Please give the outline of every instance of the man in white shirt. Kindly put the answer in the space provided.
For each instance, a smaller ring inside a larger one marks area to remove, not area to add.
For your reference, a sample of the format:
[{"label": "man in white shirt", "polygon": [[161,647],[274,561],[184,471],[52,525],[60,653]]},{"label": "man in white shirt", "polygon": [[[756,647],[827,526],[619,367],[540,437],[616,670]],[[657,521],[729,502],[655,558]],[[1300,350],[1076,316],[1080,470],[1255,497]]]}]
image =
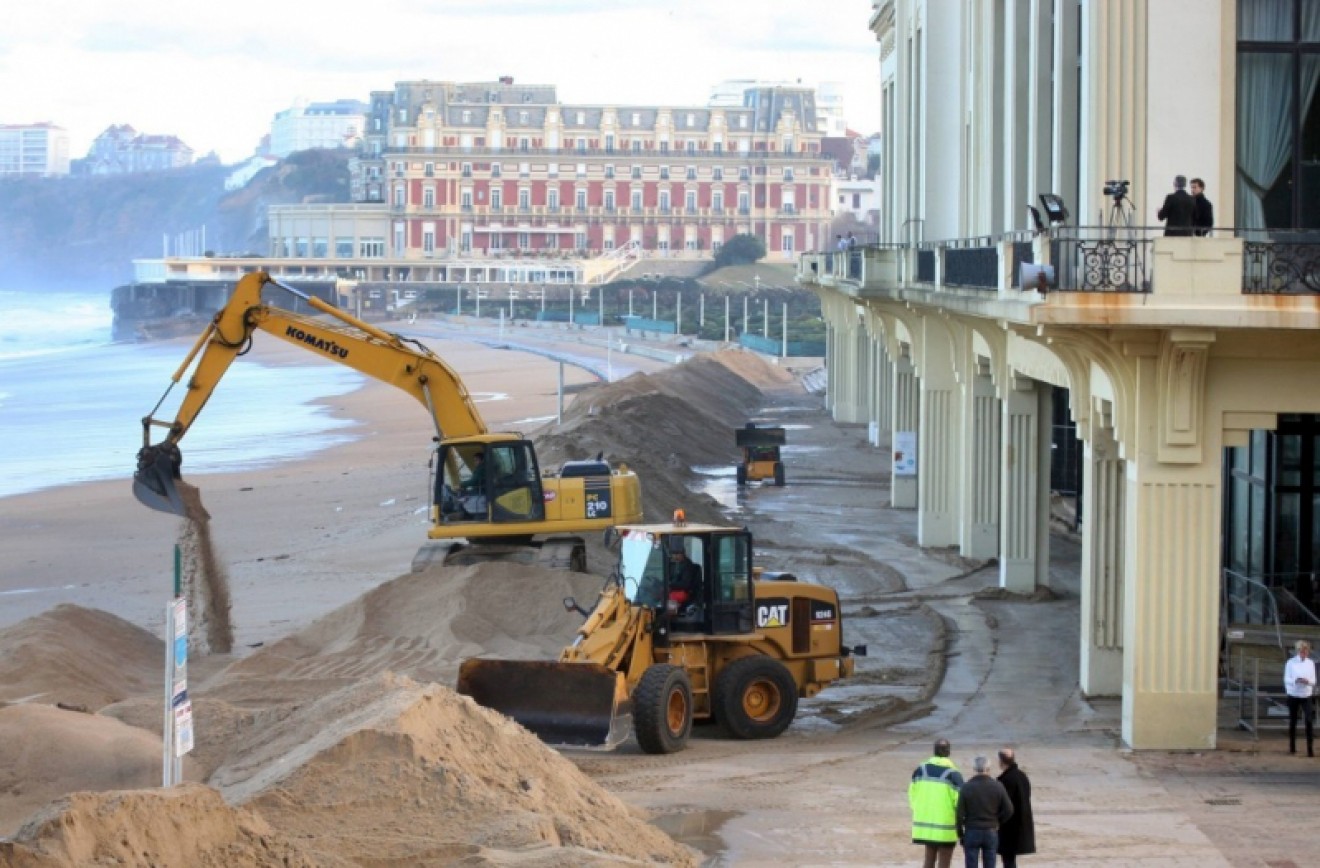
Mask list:
[{"label": "man in white shirt", "polygon": [[1316,682],[1316,671],[1314,661],[1309,658],[1310,644],[1304,640],[1299,640],[1295,646],[1296,654],[1289,659],[1285,667],[1284,679],[1289,711],[1289,725],[1290,753],[1296,753],[1296,730],[1299,711],[1304,719],[1307,748],[1307,755],[1313,757],[1313,727],[1314,715],[1313,694]]}]

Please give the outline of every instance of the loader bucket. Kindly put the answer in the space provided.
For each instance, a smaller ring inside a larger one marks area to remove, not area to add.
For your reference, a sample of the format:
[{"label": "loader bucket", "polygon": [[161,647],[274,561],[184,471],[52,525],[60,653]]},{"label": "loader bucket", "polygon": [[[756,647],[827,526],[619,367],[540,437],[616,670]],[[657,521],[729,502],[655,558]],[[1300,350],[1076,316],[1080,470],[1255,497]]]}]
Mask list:
[{"label": "loader bucket", "polygon": [[613,749],[626,739],[632,728],[631,707],[622,675],[598,664],[585,662],[521,661],[470,659],[462,662],[456,692],[469,696],[477,703],[510,717],[550,745]]},{"label": "loader bucket", "polygon": [[138,454],[138,466],[134,475],[133,490],[135,497],[147,507],[160,511],[186,517],[187,509],[175,483],[178,476],[179,457],[177,450],[166,449],[159,446],[142,447]]}]

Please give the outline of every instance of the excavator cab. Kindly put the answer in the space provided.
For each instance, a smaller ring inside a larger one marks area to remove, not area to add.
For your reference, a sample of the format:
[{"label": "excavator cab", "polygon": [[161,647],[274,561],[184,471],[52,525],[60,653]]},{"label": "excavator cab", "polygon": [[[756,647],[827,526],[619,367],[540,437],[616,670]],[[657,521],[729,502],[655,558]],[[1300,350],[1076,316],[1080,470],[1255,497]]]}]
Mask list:
[{"label": "excavator cab", "polygon": [[495,439],[485,437],[443,442],[440,446],[434,505],[438,515],[438,523],[448,525],[474,523],[515,523],[545,520],[545,511],[541,477],[532,442],[520,439]]}]

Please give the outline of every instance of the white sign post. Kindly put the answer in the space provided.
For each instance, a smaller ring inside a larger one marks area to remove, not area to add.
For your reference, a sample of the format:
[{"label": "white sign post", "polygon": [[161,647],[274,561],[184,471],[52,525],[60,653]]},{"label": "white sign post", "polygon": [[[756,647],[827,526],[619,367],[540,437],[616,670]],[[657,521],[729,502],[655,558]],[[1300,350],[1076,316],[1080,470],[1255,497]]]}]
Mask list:
[{"label": "white sign post", "polygon": [[893,475],[903,477],[912,477],[917,475],[917,432],[911,431],[896,431],[893,435]]},{"label": "white sign post", "polygon": [[187,690],[187,605],[185,597],[175,597],[167,607],[166,642],[166,679],[164,699],[163,740],[163,787],[170,787],[182,783],[182,757],[193,749],[194,745],[191,705]]}]

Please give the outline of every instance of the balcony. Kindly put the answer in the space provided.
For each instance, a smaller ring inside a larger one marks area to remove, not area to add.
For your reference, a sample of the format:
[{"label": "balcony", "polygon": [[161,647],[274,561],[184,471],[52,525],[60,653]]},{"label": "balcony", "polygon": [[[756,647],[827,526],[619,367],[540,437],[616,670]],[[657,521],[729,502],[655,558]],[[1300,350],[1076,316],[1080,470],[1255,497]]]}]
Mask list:
[{"label": "balcony", "polygon": [[1045,234],[1020,233],[919,244],[871,244],[850,250],[806,254],[799,262],[799,282],[834,286],[847,295],[914,300],[939,298],[942,305],[990,315],[1008,302],[1047,306],[1031,314],[1017,313],[1024,321],[1147,326],[1167,325],[1320,328],[1320,234],[1305,232],[1217,229],[1212,237],[1164,237],[1162,227],[1062,227]]}]

